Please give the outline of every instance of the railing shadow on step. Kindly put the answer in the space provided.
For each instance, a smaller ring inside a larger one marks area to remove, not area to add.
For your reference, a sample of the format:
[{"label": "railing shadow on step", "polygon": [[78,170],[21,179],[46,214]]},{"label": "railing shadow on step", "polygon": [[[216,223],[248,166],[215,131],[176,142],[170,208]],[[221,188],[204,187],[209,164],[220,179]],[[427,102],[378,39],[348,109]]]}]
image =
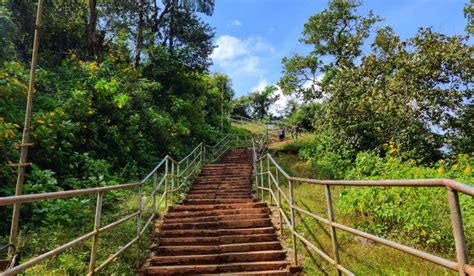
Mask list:
[{"label": "railing shadow on step", "polygon": [[[301,242],[335,267],[339,276],[342,272],[348,275],[355,275],[351,271],[342,265],[339,256],[339,247],[336,236],[336,230],[341,230],[420,258],[449,269],[459,272],[459,275],[474,275],[474,267],[468,263],[468,255],[465,242],[464,230],[458,194],[462,193],[474,197],[474,187],[449,179],[386,180],[351,181],[347,180],[322,180],[301,178],[288,175],[273,158],[269,153],[259,155],[260,149],[254,143],[253,148],[254,178],[254,189],[258,197],[264,198],[264,192],[268,193],[270,203],[275,202],[279,214],[280,228],[285,222],[288,227],[292,237],[292,258],[296,266],[298,262],[296,246],[297,240]],[[386,239],[358,230],[335,221],[331,194],[331,190],[333,186],[356,187],[446,187],[449,202],[451,222],[454,236],[457,261],[453,261]],[[300,215],[305,215],[329,226],[332,249],[332,257],[327,253],[304,237],[297,229],[295,217],[296,211]],[[294,190],[295,185],[303,184],[322,185],[325,189],[328,217],[323,217],[297,205],[295,201]],[[286,214],[285,208],[289,209],[290,216]],[[260,147],[265,148],[265,144]],[[288,194],[284,190],[288,190]]]},{"label": "railing shadow on step", "polygon": [[[218,161],[225,153],[234,148],[251,146],[253,139],[250,135],[228,134],[212,147],[202,143],[198,145],[182,160],[178,161],[167,155],[161,160],[149,174],[140,181],[131,183],[91,188],[46,193],[4,197],[0,197],[0,206],[9,206],[54,199],[63,199],[86,195],[96,195],[96,204],[93,230],[73,240],[54,249],[32,258],[25,262],[15,266],[11,266],[1,275],[14,275],[53,257],[92,238],[92,242],[88,270],[88,276],[99,272],[126,250],[139,241],[149,226],[158,218],[160,206],[164,203],[164,210],[176,201],[175,194],[187,189],[194,178],[199,172],[203,164]],[[137,210],[107,225],[101,225],[102,208],[105,194],[111,191],[137,189]],[[110,230],[132,219],[136,219],[136,234],[134,238],[98,265],[96,261],[100,234]],[[147,211],[152,213],[149,217],[143,217]],[[8,257],[13,260],[16,256],[16,252]],[[145,188],[150,193],[144,198]],[[16,241],[10,241],[10,244],[16,244]],[[19,229],[12,229],[16,234]]]}]

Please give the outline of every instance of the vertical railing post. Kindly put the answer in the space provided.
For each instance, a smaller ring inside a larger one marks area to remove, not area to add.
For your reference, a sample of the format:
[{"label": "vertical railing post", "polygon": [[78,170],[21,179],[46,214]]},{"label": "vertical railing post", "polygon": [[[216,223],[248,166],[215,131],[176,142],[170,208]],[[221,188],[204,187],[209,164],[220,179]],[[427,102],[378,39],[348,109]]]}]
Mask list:
[{"label": "vertical railing post", "polygon": [[296,246],[296,234],[295,236],[296,229],[295,224],[296,226],[295,219],[295,214],[293,206],[294,206],[293,189],[293,183],[291,179],[289,179],[289,187],[290,205],[291,223],[292,239],[293,257],[295,266],[296,265],[298,265],[297,255]]},{"label": "vertical railing post", "polygon": [[269,191],[268,192],[270,205],[274,204],[273,203],[273,200],[271,192],[272,190],[271,184],[271,180],[270,173],[271,175],[270,164],[270,159],[268,154],[267,156],[267,177],[268,187]]},{"label": "vertical railing post", "polygon": [[169,163],[168,165],[169,159],[167,155],[165,163],[165,173],[164,177],[165,177],[164,183],[165,185],[164,189],[165,197],[165,210],[167,210],[168,206],[168,171]]},{"label": "vertical railing post", "polygon": [[175,190],[174,192],[175,186],[175,175],[174,171],[175,163],[173,160],[171,163],[171,189],[170,200],[170,204],[173,205],[174,199],[174,198]]},{"label": "vertical railing post", "polygon": [[264,199],[263,182],[263,161],[264,160],[260,159],[260,182],[261,196],[263,202]]},{"label": "vertical railing post", "polygon": [[[32,112],[34,89],[39,44],[42,12],[43,10],[43,0],[38,0],[36,17],[34,37],[30,70],[29,82],[27,96],[25,115],[21,144],[20,145],[20,155],[18,167],[18,173],[15,191],[15,196],[22,195],[23,191],[23,187],[27,163],[28,147],[31,146],[30,141],[30,137]],[[19,220],[20,214],[20,204],[16,202],[13,206],[9,243],[13,245],[13,247],[9,247],[8,254],[8,260],[12,261],[16,254],[14,248],[19,249],[17,242]]]},{"label": "vertical railing post", "polygon": [[136,262],[136,264],[137,268],[140,264],[140,240],[141,224],[143,207],[142,204],[143,192],[143,188],[144,184],[143,183],[139,185],[138,196],[138,204],[137,202],[138,207],[138,209],[137,207],[139,213],[137,217],[136,236],[137,237],[138,237],[137,243]]},{"label": "vertical railing post", "polygon": [[180,187],[181,183],[179,182],[181,181],[180,174],[180,165],[178,162],[176,176],[177,183],[176,187]]},{"label": "vertical railing post", "polygon": [[282,208],[281,197],[279,181],[279,171],[277,167],[275,167],[276,182],[277,192],[277,205],[279,213],[279,217],[280,231],[281,235],[283,234],[283,230],[282,213]]},{"label": "vertical railing post", "polygon": [[256,194],[257,198],[259,198],[258,185],[258,165],[256,151],[255,144],[253,147],[253,171],[255,180],[255,184]]},{"label": "vertical railing post", "polygon": [[[157,210],[156,201],[157,186],[158,184],[157,177],[157,173],[156,171],[153,175],[152,182],[153,180],[153,201],[152,206],[154,217],[154,221],[153,225],[155,225],[156,225]],[[153,226],[153,236],[155,233],[155,227]]]},{"label": "vertical railing post", "polygon": [[[341,272],[337,267],[340,263],[339,251],[338,242],[337,244],[336,228],[332,225],[330,225],[330,232],[332,243],[333,251],[333,255],[336,265],[336,266],[337,275],[341,275]],[[333,206],[330,187],[329,185],[325,185],[327,204],[328,213],[328,217],[331,223],[334,222],[334,217]]]},{"label": "vertical railing post", "polygon": [[199,158],[200,162],[200,166],[204,165],[203,164],[203,144],[201,143],[199,152],[200,156]]},{"label": "vertical railing post", "polygon": [[99,192],[97,194],[96,207],[94,225],[94,232],[95,232],[93,236],[92,243],[90,258],[88,273],[89,275],[93,275],[95,269],[96,259],[98,244],[99,235],[98,231],[100,227],[101,217],[102,205],[104,193]]},{"label": "vertical railing post", "polygon": [[458,266],[459,271],[459,275],[465,276],[466,274],[464,271],[464,265],[468,263],[468,260],[466,252],[465,243],[464,229],[462,220],[462,216],[460,208],[458,192],[448,187],[448,198],[450,209],[450,213],[453,230]]}]

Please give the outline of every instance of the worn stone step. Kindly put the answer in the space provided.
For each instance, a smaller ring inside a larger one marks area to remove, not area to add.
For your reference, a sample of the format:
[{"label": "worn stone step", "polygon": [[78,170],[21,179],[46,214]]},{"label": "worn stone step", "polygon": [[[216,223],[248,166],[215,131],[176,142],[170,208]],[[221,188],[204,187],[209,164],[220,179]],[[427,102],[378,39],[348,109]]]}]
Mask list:
[{"label": "worn stone step", "polygon": [[285,260],[286,255],[281,246],[270,218],[270,211],[267,205],[254,199],[251,193],[252,169],[252,154],[250,149],[237,149],[229,152],[222,159],[220,164],[208,164],[203,166],[200,173],[189,190],[186,197],[181,205],[171,206],[163,217],[155,226],[157,237],[154,244],[150,247],[152,252],[142,268],[136,272],[140,274],[163,275],[291,275],[290,266]]},{"label": "worn stone step", "polygon": [[[220,276],[223,275],[242,276],[289,276],[293,274],[287,270],[264,270],[262,271],[250,271],[244,272],[246,271],[235,272],[225,273],[221,273],[217,274]],[[206,276],[210,276],[209,274]]]},{"label": "worn stone step", "polygon": [[259,219],[235,220],[230,220],[222,221],[218,220],[214,221],[196,222],[166,222],[161,225],[161,229],[165,230],[182,229],[214,229],[237,228],[251,228],[271,226],[273,224],[269,218],[257,218]]},{"label": "worn stone step", "polygon": [[170,256],[175,255],[194,255],[215,254],[219,254],[220,250],[219,245],[191,245],[171,246],[165,245],[167,246],[158,246],[156,250],[154,251],[158,254],[162,254]]},{"label": "worn stone step", "polygon": [[257,251],[276,250],[280,250],[282,249],[281,245],[279,241],[272,241],[270,242],[265,242],[243,243],[236,243],[220,245],[219,248],[220,252],[224,253],[235,252]]},{"label": "worn stone step", "polygon": [[239,214],[264,214],[268,215],[270,213],[270,209],[266,207],[259,208],[252,208],[230,209],[224,209],[197,211],[185,211],[181,212],[177,211],[173,212],[169,212],[164,215],[165,218],[184,218],[195,217],[218,216],[234,215]]},{"label": "worn stone step", "polygon": [[156,229],[160,237],[207,237],[224,236],[247,235],[273,234],[274,234],[276,230],[272,227],[259,227],[257,228],[245,228],[235,229],[235,228],[211,230],[212,229],[174,229],[172,230]]},{"label": "worn stone step", "polygon": [[267,227],[272,226],[272,224],[271,219],[267,218],[263,219],[259,219],[239,220],[220,221],[217,226],[221,229],[229,228],[233,229],[242,228],[250,228],[263,227]]},{"label": "worn stone step", "polygon": [[258,200],[250,198],[251,199],[241,199],[231,198],[229,199],[220,198],[216,199],[185,199],[182,204],[191,205],[197,205],[218,204],[225,204],[244,203],[249,203],[258,202]]},{"label": "worn stone step", "polygon": [[256,208],[267,207],[266,203],[256,202],[254,203],[240,203],[226,204],[204,205],[175,205],[170,207],[169,210],[174,211],[194,211],[194,210],[198,211],[223,209],[233,209],[252,208]]},{"label": "worn stone step", "polygon": [[[191,245],[217,245],[237,243],[265,242],[278,241],[276,234],[266,234],[248,235],[242,234],[244,235],[217,236],[209,237],[188,237],[184,236],[176,237],[169,237],[171,238],[161,237],[159,240],[159,245],[184,245],[182,244]],[[151,247],[153,248],[157,248],[157,243]]]},{"label": "worn stone step", "polygon": [[188,194],[186,197],[186,199],[253,199],[253,197],[249,194],[232,194],[222,195],[218,195],[214,193],[200,193],[196,194],[194,193],[192,194]]},{"label": "worn stone step", "polygon": [[268,234],[275,233],[275,229],[271,226],[272,227],[266,227],[246,228],[237,228],[219,229],[218,232],[220,236],[242,235],[266,234]]},{"label": "worn stone step", "polygon": [[219,225],[219,222],[215,221],[216,222],[197,222],[191,223],[193,222],[185,223],[165,223],[161,225],[161,229],[166,230],[188,229],[217,229]]},{"label": "worn stone step", "polygon": [[221,264],[199,265],[187,265],[165,266],[151,266],[145,269],[145,273],[149,274],[162,275],[173,275],[196,274],[206,274],[213,273],[234,272],[257,271],[271,270],[270,271],[285,269],[289,266],[288,262],[284,261],[268,261],[266,262],[249,262],[229,263]]},{"label": "worn stone step", "polygon": [[226,215],[216,215],[196,217],[184,218],[165,218],[163,224],[170,223],[186,223],[209,222],[213,222],[233,220],[237,221],[238,220],[245,220],[264,219],[268,218],[268,214],[260,214],[256,213],[258,214],[248,214]]},{"label": "worn stone step", "polygon": [[273,261],[284,261],[286,256],[285,251],[281,250],[271,250],[269,251],[261,251],[229,253],[217,254],[195,255],[187,255],[165,256],[155,256],[150,258],[149,261],[151,265],[179,265],[202,264],[219,264],[229,262],[250,262]]}]

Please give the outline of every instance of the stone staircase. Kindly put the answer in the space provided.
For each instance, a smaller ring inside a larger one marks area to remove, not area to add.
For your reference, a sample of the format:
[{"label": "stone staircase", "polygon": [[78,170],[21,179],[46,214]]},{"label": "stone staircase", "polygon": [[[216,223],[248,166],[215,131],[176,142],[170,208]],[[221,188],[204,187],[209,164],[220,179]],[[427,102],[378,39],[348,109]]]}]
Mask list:
[{"label": "stone staircase", "polygon": [[252,172],[252,152],[247,149],[236,149],[227,154],[219,164],[213,164],[205,165],[189,191],[185,200],[181,205],[171,206],[161,222],[156,226],[157,238],[156,243],[152,247],[152,253],[138,273],[144,275],[291,275],[289,263],[278,239],[269,216],[270,211],[266,204],[252,197],[250,189]]}]

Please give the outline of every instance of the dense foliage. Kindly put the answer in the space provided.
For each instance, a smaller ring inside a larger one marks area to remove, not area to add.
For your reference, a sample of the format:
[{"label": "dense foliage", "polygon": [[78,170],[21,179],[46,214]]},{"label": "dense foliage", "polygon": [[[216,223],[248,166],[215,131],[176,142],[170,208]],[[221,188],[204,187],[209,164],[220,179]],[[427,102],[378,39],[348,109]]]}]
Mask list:
[{"label": "dense foliage", "polygon": [[[179,1],[175,0],[151,1],[85,1],[45,1],[33,111],[29,160],[33,165],[27,169],[24,193],[39,193],[108,185],[139,179],[167,154],[180,158],[201,141],[214,142],[230,128],[229,122],[221,117],[230,112],[230,101],[234,95],[230,79],[224,75],[209,73],[210,55],[213,49],[213,28],[201,20],[197,12],[212,15],[214,1]],[[18,162],[26,99],[36,1],[3,1],[0,10],[0,196],[15,194],[16,167],[11,165]],[[55,232],[51,237],[36,235],[30,241],[40,244],[49,238],[48,245],[60,245],[83,231],[82,227],[92,221],[93,207],[90,199],[72,199],[25,206],[22,210],[21,224],[24,231],[43,233]],[[128,199],[119,193],[113,193],[103,212],[118,213]],[[5,221],[9,221],[12,209],[1,208],[0,215]],[[9,223],[1,223],[0,237],[8,237]],[[73,268],[77,263],[62,264],[62,268],[72,267],[71,273],[81,273]],[[34,254],[36,250],[29,246],[27,254]]]},{"label": "dense foliage", "polygon": [[269,112],[272,105],[279,99],[279,95],[277,93],[277,87],[273,85],[265,86],[262,91],[254,91],[245,96],[242,96],[232,101],[232,114],[248,118],[251,118],[260,120],[267,119],[271,119],[274,115]]},{"label": "dense foliage", "polygon": [[[314,121],[314,125],[330,130],[338,139],[335,144],[342,143],[356,151],[375,149],[381,151],[385,142],[394,141],[406,152],[411,153],[411,157],[429,163],[442,157],[442,148],[446,147],[456,153],[472,153],[472,146],[474,138],[471,126],[473,98],[474,91],[472,87],[474,60],[472,56],[473,47],[469,42],[469,35],[457,35],[449,36],[434,31],[430,28],[421,28],[414,37],[403,40],[389,27],[378,29],[370,45],[365,45],[374,26],[381,19],[369,12],[366,16],[358,14],[357,10],[362,1],[330,0],[328,8],[311,17],[305,26],[301,41],[314,49],[306,56],[295,55],[283,59],[284,74],[279,84],[285,93],[298,95],[310,100],[318,99],[322,102],[321,111]],[[362,56],[362,47],[370,51]]]},{"label": "dense foliage", "polygon": [[[305,25],[301,42],[311,47],[310,53],[304,56],[297,54],[283,59],[283,76],[278,83],[284,93],[301,96],[307,102],[295,107],[286,121],[293,125],[311,125],[315,131],[311,139],[294,142],[283,147],[287,150],[294,150],[312,166],[317,178],[328,179],[388,179],[451,178],[473,186],[474,147],[473,110],[474,103],[473,76],[474,62],[472,40],[472,4],[466,4],[465,12],[468,22],[465,35],[446,35],[429,28],[420,28],[414,37],[403,40],[388,26],[373,31],[381,19],[369,11],[367,15],[361,15],[356,9],[362,5],[362,1],[352,0],[331,0],[326,9],[310,17]],[[376,234],[401,240],[407,243],[422,245],[438,252],[453,253],[454,246],[445,189],[411,188],[348,188],[341,193],[338,208],[344,215],[356,216],[359,228]],[[472,197],[460,196],[466,233],[474,233],[474,209]],[[468,248],[474,250],[473,238],[468,236]]]}]

